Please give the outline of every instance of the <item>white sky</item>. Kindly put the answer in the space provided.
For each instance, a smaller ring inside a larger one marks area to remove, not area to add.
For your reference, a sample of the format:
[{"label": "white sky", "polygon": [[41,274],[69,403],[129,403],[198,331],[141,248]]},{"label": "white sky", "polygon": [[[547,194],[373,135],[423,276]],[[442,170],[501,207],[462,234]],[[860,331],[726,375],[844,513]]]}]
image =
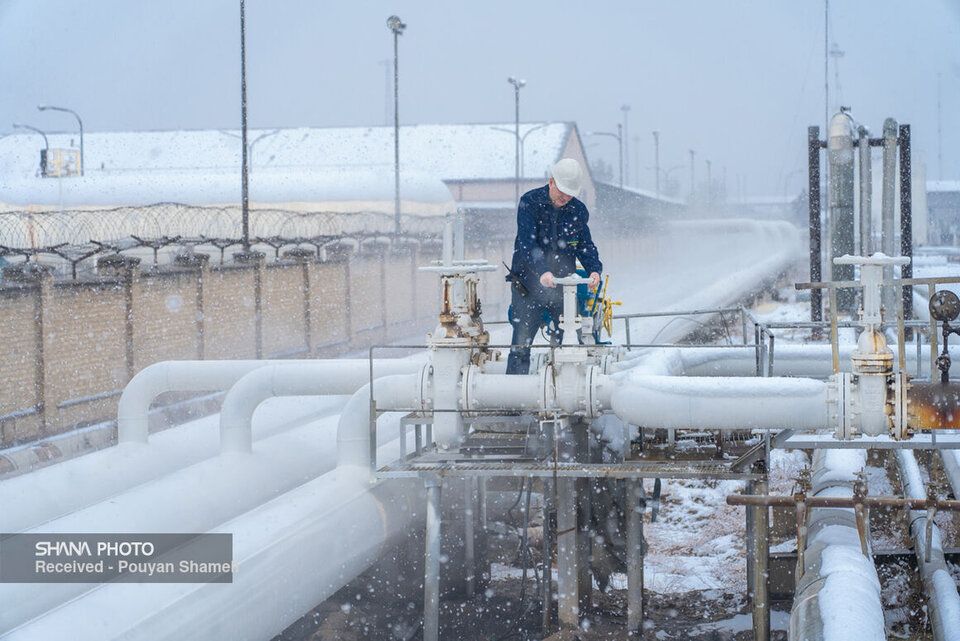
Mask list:
[{"label": "white sky", "polygon": [[[308,0],[247,0],[247,62],[250,127],[378,125],[391,118],[392,94],[382,61],[392,61],[393,42],[384,20],[395,12],[409,25],[400,42],[400,112],[402,124],[510,122],[514,116],[514,95],[506,76],[516,75],[529,83],[521,91],[521,121],[575,120],[582,131],[612,131],[624,120],[621,105],[630,104],[626,183],[653,187],[653,129],[661,131],[661,167],[688,190],[690,149],[696,150],[696,182],[705,180],[707,159],[718,182],[726,169],[728,194],[736,195],[741,176],[748,195],[794,193],[804,184],[806,126],[822,123],[824,114],[823,1],[784,0],[571,1],[487,2]],[[70,131],[76,126],[69,114],[36,111],[40,102],[69,107],[82,114],[86,131],[239,127],[239,0],[193,0],[0,0],[0,135],[10,132],[13,121],[52,131]],[[830,40],[846,53],[839,61],[839,93],[830,66],[831,113],[838,95],[876,133],[888,115],[913,125],[915,160],[928,163],[928,178],[960,179],[960,4],[955,0],[833,0],[830,5]],[[616,141],[609,137],[587,137],[588,158],[601,156],[616,168]],[[938,161],[937,76],[942,96],[942,169]]]}]

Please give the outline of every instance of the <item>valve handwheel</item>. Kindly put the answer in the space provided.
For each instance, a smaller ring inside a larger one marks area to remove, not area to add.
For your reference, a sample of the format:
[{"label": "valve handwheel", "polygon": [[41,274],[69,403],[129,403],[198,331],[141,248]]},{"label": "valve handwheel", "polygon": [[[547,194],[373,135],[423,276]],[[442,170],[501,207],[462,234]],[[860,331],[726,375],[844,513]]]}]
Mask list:
[{"label": "valve handwheel", "polygon": [[956,319],[960,313],[960,299],[954,292],[947,290],[939,290],[931,298],[928,305],[930,313],[937,321],[951,321]]}]

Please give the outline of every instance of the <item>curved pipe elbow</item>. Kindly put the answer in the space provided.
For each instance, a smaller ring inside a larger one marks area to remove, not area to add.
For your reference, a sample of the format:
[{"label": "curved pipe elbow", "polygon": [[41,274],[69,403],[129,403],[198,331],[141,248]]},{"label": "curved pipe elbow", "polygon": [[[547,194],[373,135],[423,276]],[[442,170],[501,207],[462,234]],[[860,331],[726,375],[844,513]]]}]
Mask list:
[{"label": "curved pipe elbow", "polygon": [[164,361],[152,364],[137,373],[125,387],[118,404],[118,443],[148,443],[148,412],[150,404],[161,393],[171,391],[203,391],[227,389],[247,373],[271,363],[261,360],[239,360],[235,361]]},{"label": "curved pipe elbow", "polygon": [[[370,380],[370,362],[362,359],[341,359],[307,362],[279,362],[262,367],[246,374],[231,387],[224,401],[220,417],[221,452],[252,452],[252,418],[257,407],[268,398],[287,396],[320,396],[352,394]],[[404,359],[374,361],[373,372],[374,378],[400,373],[411,373],[423,367],[418,361]]]},{"label": "curved pipe elbow", "polygon": [[793,429],[816,430],[830,427],[827,384],[820,381],[805,379],[751,378],[684,378],[661,376],[646,376],[618,383],[611,396],[610,407],[619,418],[631,424],[654,428],[749,429]]},{"label": "curved pipe elbow", "polygon": [[[348,401],[340,416],[337,435],[337,466],[361,467],[369,471],[371,451],[370,443],[371,399],[370,385],[368,382],[355,392]],[[427,409],[426,395],[424,388],[428,386],[429,365],[425,365],[420,374],[391,375],[375,380],[373,396],[378,410],[394,410]]]}]

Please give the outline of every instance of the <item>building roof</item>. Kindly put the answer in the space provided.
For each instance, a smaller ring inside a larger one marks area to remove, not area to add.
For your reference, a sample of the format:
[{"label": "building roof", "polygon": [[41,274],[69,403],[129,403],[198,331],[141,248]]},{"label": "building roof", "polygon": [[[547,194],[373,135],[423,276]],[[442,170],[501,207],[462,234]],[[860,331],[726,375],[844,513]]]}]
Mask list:
[{"label": "building roof", "polygon": [[[17,134],[0,139],[0,203],[16,206],[38,205],[93,206],[146,204],[165,201],[204,204],[237,203],[240,199],[241,149],[238,130],[199,130],[191,131],[95,132],[84,135],[85,177],[39,178],[41,138],[38,134]],[[394,128],[390,127],[340,128],[257,129],[248,131],[251,202],[393,201]],[[417,125],[400,127],[401,199],[422,202],[449,202],[452,198],[443,181],[515,178],[515,127],[511,124]],[[524,174],[538,177],[560,157],[575,126],[571,123],[521,124],[519,133],[524,139]],[[48,134],[51,148],[75,148],[78,141],[75,134]]]},{"label": "building roof", "polygon": [[960,192],[960,180],[944,180],[940,181],[927,181],[926,186],[928,192]]}]

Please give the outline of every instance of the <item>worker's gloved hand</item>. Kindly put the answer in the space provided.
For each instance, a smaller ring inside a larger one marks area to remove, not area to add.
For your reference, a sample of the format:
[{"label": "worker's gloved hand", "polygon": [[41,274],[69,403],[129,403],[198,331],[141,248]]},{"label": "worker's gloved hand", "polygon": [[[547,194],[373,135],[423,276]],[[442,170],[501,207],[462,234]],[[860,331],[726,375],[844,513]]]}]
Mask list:
[{"label": "worker's gloved hand", "polygon": [[[540,277],[540,282],[544,287],[555,288],[556,284],[554,280],[554,275],[550,271],[543,273]],[[599,275],[598,278],[599,281]]]},{"label": "worker's gloved hand", "polygon": [[588,287],[591,289],[595,289],[599,286],[600,282],[600,274],[596,272],[590,273]]}]

